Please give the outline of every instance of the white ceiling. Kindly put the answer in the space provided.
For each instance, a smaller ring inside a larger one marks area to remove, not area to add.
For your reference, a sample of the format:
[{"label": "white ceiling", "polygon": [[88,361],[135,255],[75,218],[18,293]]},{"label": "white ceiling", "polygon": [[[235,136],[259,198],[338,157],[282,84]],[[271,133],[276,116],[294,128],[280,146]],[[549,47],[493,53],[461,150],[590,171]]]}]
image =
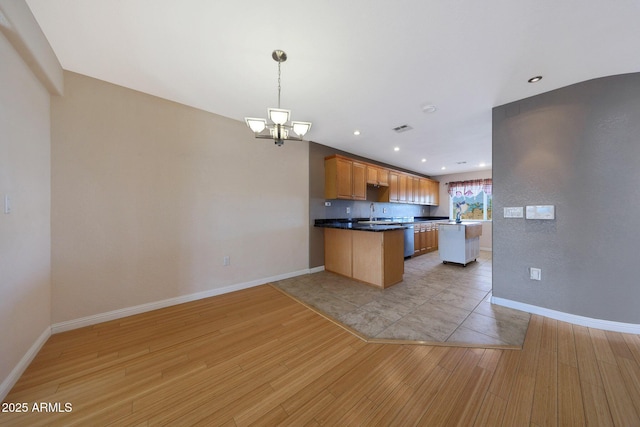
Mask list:
[{"label": "white ceiling", "polygon": [[[277,105],[277,63],[270,57],[273,49],[283,49],[290,57],[282,66],[282,108],[292,109],[292,119],[313,122],[309,140],[429,175],[479,170],[481,161],[491,167],[491,107],[596,77],[640,71],[640,0],[481,0],[275,0],[269,1],[247,0],[26,0],[65,69],[165,98],[238,120],[247,116],[266,117],[266,108]],[[437,112],[428,115],[421,110],[424,104],[436,104]],[[414,129],[397,135],[392,129],[406,123]],[[526,80],[537,74],[545,78],[533,85]]]}]

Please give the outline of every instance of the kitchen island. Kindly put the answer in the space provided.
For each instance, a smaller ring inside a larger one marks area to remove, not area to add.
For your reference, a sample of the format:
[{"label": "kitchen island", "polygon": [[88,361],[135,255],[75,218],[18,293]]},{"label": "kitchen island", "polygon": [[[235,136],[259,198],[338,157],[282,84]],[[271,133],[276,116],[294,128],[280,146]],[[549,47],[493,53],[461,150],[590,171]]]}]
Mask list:
[{"label": "kitchen island", "polygon": [[479,254],[479,238],[482,233],[482,224],[478,222],[463,222],[461,223],[451,222],[439,224],[439,253],[441,260],[445,263],[451,262],[461,264],[465,267],[470,261],[475,261]]},{"label": "kitchen island", "polygon": [[325,250],[325,270],[345,276],[379,288],[386,288],[402,281],[404,270],[404,230],[407,226],[399,225],[371,224],[364,224],[356,222],[329,222],[315,225],[324,228]]}]

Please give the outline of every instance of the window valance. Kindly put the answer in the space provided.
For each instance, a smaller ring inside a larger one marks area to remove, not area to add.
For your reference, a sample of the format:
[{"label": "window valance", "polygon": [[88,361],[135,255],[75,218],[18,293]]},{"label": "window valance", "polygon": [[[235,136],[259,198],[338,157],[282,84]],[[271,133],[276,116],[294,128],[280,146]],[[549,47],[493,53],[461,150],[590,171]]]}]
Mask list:
[{"label": "window valance", "polygon": [[482,191],[488,195],[492,195],[492,178],[483,179],[448,182],[448,192],[450,196],[455,197],[467,196],[468,197],[473,197],[477,195]]}]

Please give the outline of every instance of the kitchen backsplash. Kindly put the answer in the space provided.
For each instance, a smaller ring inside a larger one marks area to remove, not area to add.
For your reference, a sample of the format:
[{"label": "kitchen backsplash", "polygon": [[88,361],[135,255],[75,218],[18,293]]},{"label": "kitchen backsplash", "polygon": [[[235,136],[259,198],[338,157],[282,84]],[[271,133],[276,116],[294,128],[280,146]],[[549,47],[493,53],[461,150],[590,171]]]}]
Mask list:
[{"label": "kitchen backsplash", "polygon": [[[317,219],[342,218],[370,218],[371,201],[333,200],[326,200],[322,199],[317,202],[319,206],[314,206],[313,211],[311,216],[312,220]],[[431,207],[427,206],[392,203],[373,202],[375,211],[373,213],[373,218],[409,217],[430,216]],[[325,201],[331,203],[331,206],[324,206]],[[346,212],[349,207],[350,213]]]}]

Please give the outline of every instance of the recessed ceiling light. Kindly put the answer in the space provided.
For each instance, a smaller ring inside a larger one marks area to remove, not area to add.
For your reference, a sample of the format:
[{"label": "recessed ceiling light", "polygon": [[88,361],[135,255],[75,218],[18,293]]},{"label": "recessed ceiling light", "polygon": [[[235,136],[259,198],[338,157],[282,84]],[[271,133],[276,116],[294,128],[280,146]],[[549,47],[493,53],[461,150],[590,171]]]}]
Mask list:
[{"label": "recessed ceiling light", "polygon": [[360,135],[360,131],[358,130],[356,130],[352,133],[357,136]]},{"label": "recessed ceiling light", "polygon": [[541,79],[542,81],[542,76],[536,76],[529,79],[528,80],[529,83],[535,83],[540,81]]},{"label": "recessed ceiling light", "polygon": [[447,167],[443,166],[442,165],[441,170],[446,170],[446,168]]},{"label": "recessed ceiling light", "polygon": [[480,167],[484,167],[487,165],[483,162],[479,164]]},{"label": "recessed ceiling light", "polygon": [[420,161],[424,163],[425,161],[426,163],[426,158],[424,158]]},{"label": "recessed ceiling light", "polygon": [[398,147],[394,147],[394,151],[396,151],[396,152],[400,150],[400,148]]}]

